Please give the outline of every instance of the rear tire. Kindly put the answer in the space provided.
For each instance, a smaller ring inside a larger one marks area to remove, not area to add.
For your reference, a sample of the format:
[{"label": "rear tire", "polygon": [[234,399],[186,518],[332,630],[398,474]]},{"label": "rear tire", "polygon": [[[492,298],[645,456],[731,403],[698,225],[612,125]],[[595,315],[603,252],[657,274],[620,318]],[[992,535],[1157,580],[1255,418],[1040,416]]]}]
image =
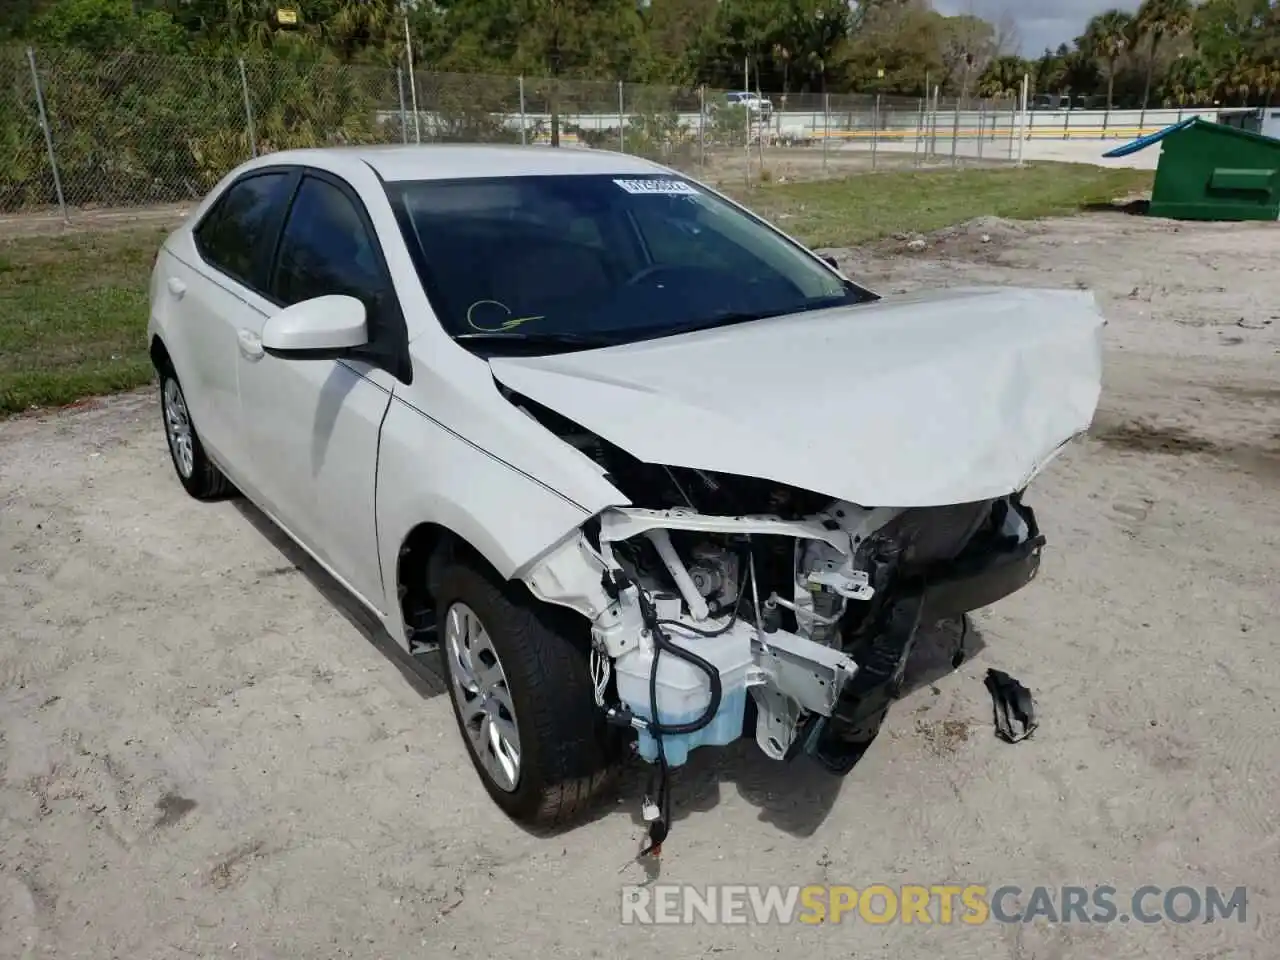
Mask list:
[{"label": "rear tire", "polygon": [[179,480],[188,494],[198,500],[205,501],[223,498],[234,493],[234,488],[221,471],[209,460],[193,424],[182,388],[173,369],[167,365],[159,369],[161,409],[166,439],[174,468]]},{"label": "rear tire", "polygon": [[[456,551],[439,572],[435,590],[440,655],[457,722],[475,769],[493,801],[518,824],[544,829],[568,826],[582,818],[613,779],[622,751],[619,733],[607,725],[595,703],[587,651],[571,637],[573,622],[521,592],[520,585],[502,581],[478,560]],[[511,777],[512,740],[516,741],[518,770]]]}]

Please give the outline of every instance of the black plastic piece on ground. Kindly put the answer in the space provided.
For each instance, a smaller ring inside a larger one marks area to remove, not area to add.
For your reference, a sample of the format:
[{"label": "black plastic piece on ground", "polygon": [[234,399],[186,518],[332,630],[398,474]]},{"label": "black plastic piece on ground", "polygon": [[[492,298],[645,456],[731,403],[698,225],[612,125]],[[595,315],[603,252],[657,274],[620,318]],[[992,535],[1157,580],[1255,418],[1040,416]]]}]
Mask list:
[{"label": "black plastic piece on ground", "polygon": [[1038,725],[1033,698],[1029,690],[1017,680],[1002,671],[993,668],[988,670],[984,683],[992,698],[996,735],[1007,743],[1017,743],[1030,737]]}]

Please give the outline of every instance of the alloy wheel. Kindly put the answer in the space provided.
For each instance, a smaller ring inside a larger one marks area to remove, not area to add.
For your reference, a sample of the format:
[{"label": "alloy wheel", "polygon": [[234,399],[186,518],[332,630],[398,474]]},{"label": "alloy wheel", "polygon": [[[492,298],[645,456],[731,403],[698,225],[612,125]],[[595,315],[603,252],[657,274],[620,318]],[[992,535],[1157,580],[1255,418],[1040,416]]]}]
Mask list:
[{"label": "alloy wheel", "polygon": [[482,768],[495,786],[506,792],[514,792],[519,784],[521,753],[519,729],[506,675],[488,632],[476,613],[466,603],[456,602],[448,609],[444,642],[451,682],[450,690],[466,733]]}]

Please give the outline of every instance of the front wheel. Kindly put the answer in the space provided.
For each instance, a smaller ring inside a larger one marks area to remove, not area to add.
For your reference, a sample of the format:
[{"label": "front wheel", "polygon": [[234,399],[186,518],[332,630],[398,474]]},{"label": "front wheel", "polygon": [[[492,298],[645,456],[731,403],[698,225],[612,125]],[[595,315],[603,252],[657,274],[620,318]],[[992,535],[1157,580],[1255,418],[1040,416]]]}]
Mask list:
[{"label": "front wheel", "polygon": [[436,596],[441,653],[455,715],[472,761],[489,795],[511,818],[527,826],[546,828],[566,825],[584,815],[609,782],[620,754],[617,734],[607,726],[595,704],[587,656],[551,610],[522,595],[517,585],[504,583],[474,560],[455,558],[440,574]]}]

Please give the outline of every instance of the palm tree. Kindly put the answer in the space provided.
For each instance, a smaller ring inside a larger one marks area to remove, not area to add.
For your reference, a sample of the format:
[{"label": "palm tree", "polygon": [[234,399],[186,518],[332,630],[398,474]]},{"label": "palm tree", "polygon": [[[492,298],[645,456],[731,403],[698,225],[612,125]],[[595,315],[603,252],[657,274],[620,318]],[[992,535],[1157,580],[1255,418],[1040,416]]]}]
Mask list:
[{"label": "palm tree", "polygon": [[979,80],[978,88],[979,96],[988,99],[1000,100],[1007,99],[1016,99],[1019,95],[1024,74],[1028,71],[1028,63],[1017,56],[1007,55],[992,60],[987,66]]},{"label": "palm tree", "polygon": [[1086,28],[1081,45],[1107,67],[1107,89],[1106,108],[1109,113],[1112,109],[1114,81],[1117,60],[1129,50],[1132,37],[1133,15],[1120,10],[1113,9],[1091,18]]},{"label": "palm tree", "polygon": [[1156,55],[1162,41],[1167,38],[1172,38],[1186,34],[1192,27],[1193,8],[1190,0],[1143,0],[1133,23],[1135,39],[1148,38],[1150,42],[1142,103],[1143,110],[1147,109]]}]

